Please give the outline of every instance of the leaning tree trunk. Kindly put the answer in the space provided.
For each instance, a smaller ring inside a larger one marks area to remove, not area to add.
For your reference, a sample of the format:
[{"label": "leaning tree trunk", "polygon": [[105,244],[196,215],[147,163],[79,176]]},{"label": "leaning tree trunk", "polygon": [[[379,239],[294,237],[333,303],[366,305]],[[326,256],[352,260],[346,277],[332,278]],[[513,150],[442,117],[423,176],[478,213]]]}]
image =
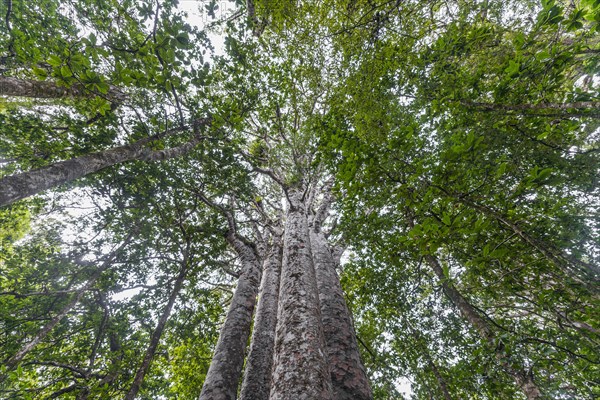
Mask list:
[{"label": "leaning tree trunk", "polygon": [[[60,86],[53,82],[49,81],[41,81],[22,79],[4,76],[0,76],[0,95],[5,96],[10,96],[43,99],[57,99],[71,97],[80,97],[93,96],[96,94],[89,90],[82,84],[76,84],[69,87],[64,86]],[[105,95],[110,101],[122,102],[127,96],[117,88],[112,85]]]},{"label": "leaning tree trunk", "polygon": [[529,400],[533,400],[542,398],[541,392],[533,380],[533,376],[525,370],[522,366],[518,366],[508,360],[504,351],[504,347],[495,343],[496,336],[494,331],[489,322],[482,318],[478,311],[467,301],[448,279],[445,275],[442,267],[436,258],[431,255],[426,255],[425,259],[440,281],[444,292],[449,299],[459,310],[463,316],[479,333],[481,337],[494,347],[496,354],[496,358],[507,374],[511,375],[517,385]]},{"label": "leaning tree trunk", "polygon": [[[356,336],[349,312],[335,267],[337,263],[332,254],[325,236],[320,230],[311,229],[310,235],[311,245],[318,287],[322,321],[326,342],[326,346],[335,400],[369,400],[373,398],[372,392],[359,354]],[[317,223],[314,228],[319,229]]]},{"label": "leaning tree trunk", "polygon": [[87,175],[117,164],[134,160],[157,161],[182,155],[192,149],[202,138],[195,134],[193,139],[183,145],[164,150],[154,151],[147,147],[148,143],[157,138],[145,138],[134,143],[54,163],[45,167],[22,173],[5,177],[0,180],[0,206],[4,206],[54,187],[70,182]]},{"label": "leaning tree trunk", "polygon": [[174,304],[182,288],[189,267],[187,255],[183,261],[182,268],[175,282],[169,297],[167,304],[163,310],[156,326],[152,334],[150,342],[144,356],[142,363],[138,369],[135,376],[131,387],[124,399],[127,400],[134,400],[143,382],[145,376],[149,369],[154,356],[167,321],[171,313]]},{"label": "leaning tree trunk", "polygon": [[271,374],[273,362],[273,353],[275,338],[275,332],[277,320],[278,303],[281,269],[282,248],[279,237],[275,237],[264,265],[263,273],[249,354],[247,358],[240,398],[242,400],[268,400],[271,384]]},{"label": "leaning tree trunk", "polygon": [[303,191],[296,188],[288,191],[290,203],[285,224],[284,244],[278,316],[276,334],[274,364],[270,400],[297,400],[301,399],[322,400],[329,400],[333,398],[330,376],[325,348],[325,341],[322,327],[318,292],[310,245],[306,207],[304,203]]},{"label": "leaning tree trunk", "polygon": [[242,266],[242,271],[232,301],[219,337],[217,345],[200,396],[200,400],[232,400],[236,398],[237,390],[242,371],[246,346],[249,338],[253,312],[261,276],[261,265],[254,249],[238,237],[234,232],[230,232],[227,237],[239,256]]}]

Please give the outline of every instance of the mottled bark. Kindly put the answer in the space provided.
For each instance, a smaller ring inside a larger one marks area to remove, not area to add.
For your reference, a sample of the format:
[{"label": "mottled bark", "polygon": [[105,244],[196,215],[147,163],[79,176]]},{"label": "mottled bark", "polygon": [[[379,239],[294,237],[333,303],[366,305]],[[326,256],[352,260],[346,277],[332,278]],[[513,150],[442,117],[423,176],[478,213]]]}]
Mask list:
[{"label": "mottled bark", "polygon": [[542,398],[541,392],[533,380],[532,374],[527,372],[524,368],[516,366],[508,360],[502,344],[495,343],[496,335],[489,322],[482,317],[479,313],[461,294],[448,279],[444,274],[442,266],[434,256],[426,254],[425,259],[440,281],[444,292],[451,302],[455,305],[466,320],[479,332],[480,336],[492,346],[493,346],[496,353],[496,358],[506,373],[512,376],[518,386],[529,400]]},{"label": "mottled bark", "polygon": [[156,326],[151,336],[151,339],[141,364],[137,371],[129,391],[124,399],[127,400],[134,400],[143,382],[144,378],[150,367],[151,362],[153,359],[167,321],[171,313],[174,303],[178,296],[182,288],[188,268],[188,261],[186,256],[181,270],[175,282],[169,297],[167,304],[163,310]]},{"label": "mottled bark", "polygon": [[22,173],[5,177],[0,180],[0,206],[4,206],[54,187],[64,184],[114,165],[133,160],[158,161],[182,155],[192,149],[203,137],[195,136],[192,140],[180,146],[170,149],[154,151],[147,147],[148,143],[156,138],[146,138],[131,144],[54,163],[48,166]]},{"label": "mottled bark", "polygon": [[359,352],[355,333],[337,273],[335,269],[337,263],[333,257],[324,234],[311,229],[310,239],[318,286],[322,321],[326,342],[326,347],[333,388],[334,400],[371,400],[373,396]]},{"label": "mottled bark", "polygon": [[270,400],[301,400],[305,399],[316,400],[331,400],[333,396],[321,320],[320,307],[316,279],[311,252],[306,209],[302,190],[292,189],[287,192],[290,204],[285,225],[284,244],[278,316],[276,334],[274,364]]},{"label": "mottled bark", "polygon": [[261,264],[254,249],[238,237],[233,231],[228,234],[228,239],[238,254],[242,265],[242,271],[215,350],[200,396],[200,400],[235,400],[244,362],[245,349],[250,335],[251,322],[261,277]]},{"label": "mottled bark", "polygon": [[273,352],[275,340],[275,332],[277,320],[278,302],[281,271],[282,249],[279,238],[275,238],[264,264],[262,279],[249,354],[247,358],[240,398],[242,400],[268,400],[271,384],[271,374],[273,362]]},{"label": "mottled bark", "polygon": [[[7,96],[22,97],[44,99],[55,99],[71,97],[78,97],[93,96],[97,94],[87,89],[81,84],[76,84],[69,87],[64,86],[60,86],[53,82],[49,81],[42,81],[22,79],[4,76],[0,76],[0,96]],[[111,86],[105,96],[111,101],[122,102],[127,96],[115,86]]]}]

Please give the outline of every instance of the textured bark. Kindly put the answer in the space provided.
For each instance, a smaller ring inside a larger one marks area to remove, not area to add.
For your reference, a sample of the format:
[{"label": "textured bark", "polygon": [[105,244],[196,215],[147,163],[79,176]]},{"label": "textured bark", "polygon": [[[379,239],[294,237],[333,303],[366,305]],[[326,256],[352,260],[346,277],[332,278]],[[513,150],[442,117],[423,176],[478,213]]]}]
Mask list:
[{"label": "textured bark", "polygon": [[541,392],[533,380],[533,376],[522,368],[516,367],[506,359],[504,348],[501,343],[499,344],[494,343],[496,336],[494,331],[489,324],[479,313],[462,295],[446,277],[440,264],[436,258],[431,255],[426,255],[425,259],[441,282],[442,288],[446,295],[459,310],[463,316],[479,333],[482,338],[495,348],[496,354],[496,358],[507,374],[511,375],[517,385],[526,396],[530,400],[543,398]]},{"label": "textured bark", "polygon": [[264,264],[262,279],[249,354],[247,358],[240,398],[242,400],[268,400],[271,384],[271,374],[273,362],[273,352],[275,340],[275,332],[277,320],[278,302],[281,271],[282,253],[281,243],[277,241],[272,246]]},{"label": "textured bark", "polygon": [[[53,82],[47,81],[39,81],[14,78],[15,77],[0,76],[0,95],[43,99],[55,99],[71,97],[80,97],[93,96],[96,94],[87,89],[81,84],[76,84],[69,87],[60,86]],[[110,100],[120,102],[126,98],[125,94],[115,87],[111,86],[105,96]]]},{"label": "textured bark", "polygon": [[276,334],[274,364],[270,400],[301,400],[306,399],[317,400],[333,398],[330,376],[325,348],[325,340],[321,322],[320,307],[315,273],[310,246],[307,216],[302,191],[292,189],[287,193],[290,203],[285,224],[284,244],[278,316]]},{"label": "textured bark", "polygon": [[189,151],[202,139],[196,135],[192,140],[180,146],[171,149],[155,151],[148,148],[147,144],[156,138],[146,138],[131,144],[114,148],[64,161],[57,162],[48,166],[22,173],[5,177],[0,180],[0,206],[4,206],[54,187],[70,182],[87,175],[117,164],[134,160],[157,161],[179,156]]},{"label": "textured bark", "polygon": [[150,342],[144,356],[142,363],[138,369],[135,376],[131,387],[124,399],[127,400],[134,400],[143,382],[145,376],[150,367],[151,362],[154,356],[167,321],[171,313],[174,303],[180,293],[188,269],[187,260],[185,260],[182,268],[175,282],[169,297],[167,304],[163,310],[156,326],[152,334]]},{"label": "textured bark", "polygon": [[238,237],[234,233],[230,233],[227,238],[233,246],[240,258],[242,266],[242,271],[216,347],[200,396],[200,400],[235,400],[244,362],[245,349],[250,335],[251,322],[261,277],[261,265],[253,248]]},{"label": "textured bark", "polygon": [[371,400],[373,396],[358,349],[358,345],[349,312],[335,267],[337,263],[333,257],[324,234],[311,229],[310,235],[311,245],[317,280],[321,310],[322,323],[326,341],[326,347],[334,396],[335,400]]}]

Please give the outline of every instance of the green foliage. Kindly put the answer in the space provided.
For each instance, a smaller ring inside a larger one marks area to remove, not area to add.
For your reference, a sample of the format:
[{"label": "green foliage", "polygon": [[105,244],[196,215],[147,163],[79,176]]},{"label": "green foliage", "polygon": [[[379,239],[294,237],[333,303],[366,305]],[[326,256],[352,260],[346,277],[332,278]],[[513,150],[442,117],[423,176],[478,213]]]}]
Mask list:
[{"label": "green foliage", "polygon": [[[285,186],[319,185],[333,175],[338,223],[331,236],[349,245],[352,254],[341,275],[376,399],[402,398],[398,384],[409,381],[413,399],[443,398],[442,380],[452,398],[493,399],[523,398],[506,365],[527,370],[547,398],[587,399],[598,395],[598,208],[598,83],[600,4],[596,0],[561,1],[403,2],[329,0],[317,3],[255,1],[256,19],[268,24],[260,39],[253,36],[254,21],[234,15],[223,23],[223,53],[212,57],[206,33],[188,24],[173,2],[84,0],[61,3],[45,0],[36,2],[13,2],[9,29],[0,36],[2,74],[81,91],[81,95],[46,99],[3,99],[0,105],[0,178],[157,135],[148,150],[164,150],[187,143],[194,132],[180,127],[198,118],[212,118],[196,147],[184,156],[159,163],[132,162],[103,170],[61,190],[52,190],[39,216],[40,200],[0,210],[0,359],[7,360],[68,304],[111,251],[128,241],[78,303],[8,376],[0,397],[17,398],[77,397],[120,398],[128,390],[184,260],[190,268],[141,389],[140,398],[196,398],[208,367],[233,280],[220,269],[232,259],[222,234],[230,227],[221,213],[205,204],[202,196],[237,215],[240,232],[252,238],[255,219],[280,216],[283,191],[259,171],[278,177]],[[490,324],[491,338],[484,338],[446,293],[449,284]],[[441,275],[433,272],[427,257],[439,259]],[[207,15],[217,17],[217,1],[206,6]]]}]

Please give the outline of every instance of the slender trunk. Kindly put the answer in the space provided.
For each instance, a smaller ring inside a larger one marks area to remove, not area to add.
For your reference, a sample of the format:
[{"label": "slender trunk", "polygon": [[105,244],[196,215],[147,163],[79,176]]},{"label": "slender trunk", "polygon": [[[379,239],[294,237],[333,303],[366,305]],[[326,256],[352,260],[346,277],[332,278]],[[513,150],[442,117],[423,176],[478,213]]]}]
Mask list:
[{"label": "slender trunk", "polygon": [[453,400],[449,392],[447,383],[440,372],[439,369],[430,354],[424,339],[420,332],[411,328],[411,335],[414,336],[419,344],[420,351],[432,372],[435,377],[438,384],[439,388],[443,395],[445,400]]},{"label": "slender trunk", "polygon": [[174,303],[177,298],[182,287],[189,267],[187,257],[185,257],[181,270],[175,282],[167,303],[158,321],[157,325],[152,334],[150,342],[141,365],[140,366],[137,371],[131,387],[124,399],[127,400],[134,400],[143,382],[145,376],[148,371],[166,324],[172,310]]},{"label": "slender trunk", "polygon": [[335,269],[337,263],[333,257],[324,234],[311,229],[310,238],[319,294],[322,321],[326,342],[326,347],[330,370],[334,396],[335,400],[371,400],[373,396],[358,349],[358,344],[348,308],[344,298],[338,275]]},{"label": "slender trunk", "polygon": [[430,355],[426,354],[426,358],[429,366],[433,373],[438,383],[440,389],[443,394],[445,400],[452,400],[452,398],[448,390],[447,385],[444,379],[440,373],[436,365],[433,361],[429,356]]},{"label": "slender trunk", "polygon": [[528,399],[538,399],[542,398],[541,392],[537,386],[533,381],[533,376],[522,368],[510,363],[506,358],[503,345],[495,343],[496,336],[494,331],[489,324],[479,313],[462,295],[446,277],[440,264],[436,258],[431,255],[427,255],[424,257],[440,281],[444,292],[451,301],[459,310],[463,316],[479,333],[490,345],[494,347],[496,354],[496,358],[507,373],[512,376],[518,386]]},{"label": "slender trunk", "polygon": [[[79,303],[85,292],[91,288],[100,277],[111,265],[118,251],[123,248],[129,241],[130,237],[121,244],[117,250],[113,251],[110,255],[83,286],[75,292],[75,295],[67,305],[55,316],[27,343],[10,358],[5,362],[6,372],[10,371],[16,367],[30,351],[42,341],[55,326],[59,324],[66,315]],[[7,374],[0,375],[0,382],[2,382],[7,378]]]},{"label": "slender trunk", "polygon": [[[4,76],[0,76],[0,96],[7,96],[22,97],[44,99],[57,99],[71,97],[79,97],[94,96],[95,93],[85,88],[84,84],[76,84],[69,87],[60,86],[53,82],[49,81],[42,81],[22,79]],[[126,98],[126,95],[117,88],[113,86],[111,86],[105,96],[110,100],[120,102]]]},{"label": "slender trunk", "polygon": [[445,400],[453,400],[449,392],[447,383],[446,382],[429,351],[427,345],[427,339],[423,336],[419,330],[414,328],[410,322],[408,320],[404,321],[408,324],[410,335],[414,337],[416,342],[415,344],[419,349],[420,352],[427,363],[432,372],[435,377],[438,384],[439,388],[443,395]]},{"label": "slender trunk", "polygon": [[316,277],[312,258],[308,228],[307,213],[302,190],[293,189],[288,192],[290,202],[285,225],[284,244],[278,316],[276,334],[274,364],[270,400],[298,400],[302,399],[329,400],[333,398],[332,388],[325,347],[325,340],[322,326]]},{"label": "slender trunk", "polygon": [[252,31],[254,36],[259,37],[261,36],[267,24],[266,20],[260,21],[256,14],[255,6],[253,0],[246,0],[246,6],[248,17],[251,23]]},{"label": "slender trunk", "polygon": [[247,358],[240,398],[242,400],[268,400],[271,384],[271,374],[273,362],[273,353],[277,320],[278,303],[281,269],[282,248],[276,237],[265,262],[262,279],[249,354]]},{"label": "slender trunk", "polygon": [[200,400],[232,400],[236,398],[237,390],[243,367],[245,349],[249,338],[253,312],[261,276],[261,265],[254,249],[238,237],[234,232],[230,232],[227,237],[239,256],[242,264],[242,271],[216,347],[200,396]]},{"label": "slender trunk", "polygon": [[41,192],[47,189],[61,185],[111,166],[121,163],[134,160],[157,161],[179,156],[189,151],[200,141],[201,137],[196,135],[192,140],[180,146],[166,150],[154,151],[148,148],[147,144],[156,138],[146,138],[131,144],[110,149],[95,153],[85,155],[68,160],[57,162],[45,167],[22,173],[5,177],[0,180],[0,207],[28,197]]}]

